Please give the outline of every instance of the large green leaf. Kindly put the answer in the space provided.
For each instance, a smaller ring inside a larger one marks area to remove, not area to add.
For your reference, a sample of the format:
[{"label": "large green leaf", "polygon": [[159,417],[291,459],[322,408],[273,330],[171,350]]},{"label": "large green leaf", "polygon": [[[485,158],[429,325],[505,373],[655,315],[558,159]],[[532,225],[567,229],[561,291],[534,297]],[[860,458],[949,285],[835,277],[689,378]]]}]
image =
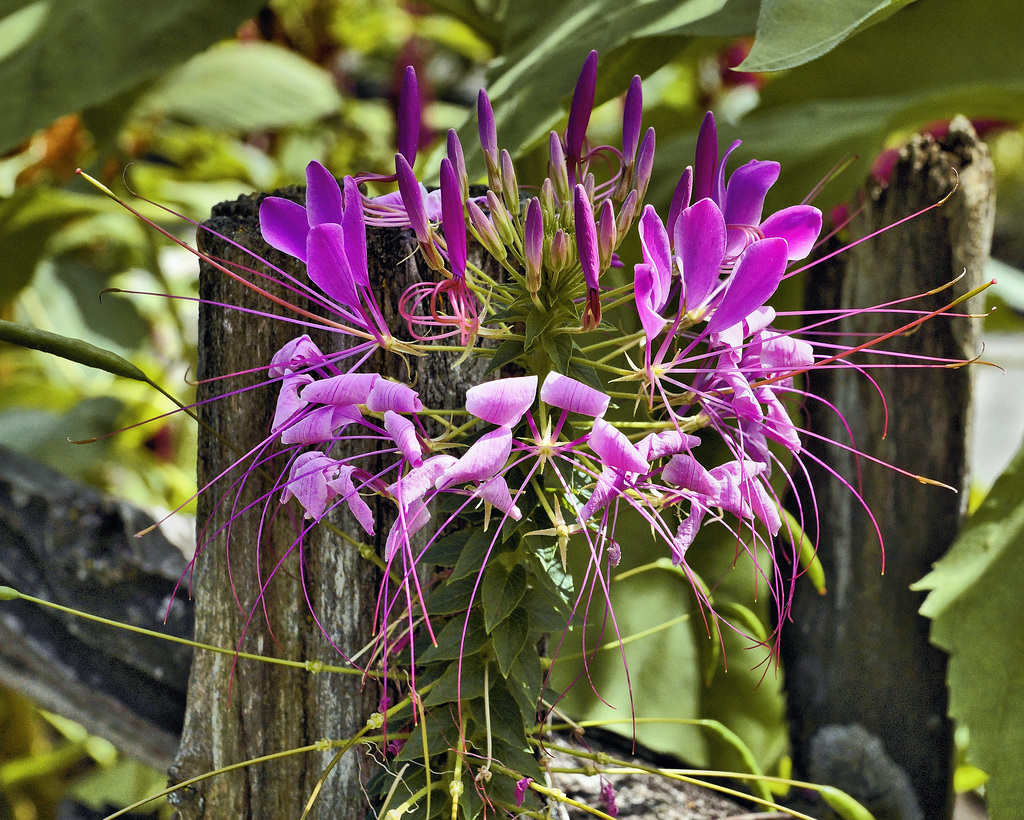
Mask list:
[{"label": "large green leaf", "polygon": [[756,41],[750,53],[740,67],[743,71],[762,72],[791,68],[810,61],[826,53],[851,36],[887,18],[913,0],[762,0],[758,19]]},{"label": "large green leaf", "polygon": [[951,716],[970,729],[969,761],[990,774],[986,794],[991,820],[1005,820],[1020,816],[1020,800],[1024,790],[1024,767],[1021,763],[1024,746],[1024,614],[1020,602],[1024,579],[1024,448],[1006,469],[947,554],[914,589],[931,591],[920,611],[932,620],[931,640],[951,655],[948,672]]},{"label": "large green leaf", "polygon": [[[738,137],[745,140],[729,167],[754,157],[781,161],[783,175],[771,192],[770,209],[801,200],[844,156],[860,157],[853,167],[829,185],[815,204],[826,208],[849,197],[862,182],[871,161],[895,131],[916,129],[931,121],[950,118],[959,113],[974,119],[1024,120],[1024,49],[1020,49],[1018,32],[1024,29],[1024,5],[996,0],[974,0],[967,15],[957,0],[931,0],[912,4],[816,60],[772,79],[763,91],[761,105],[737,126],[720,123],[720,140],[723,145]],[[681,170],[693,161],[694,133],[659,131],[659,154],[648,198],[654,202],[668,202]]]},{"label": "large green leaf", "polygon": [[292,124],[303,124],[337,111],[342,102],[329,73],[299,55],[272,44],[229,42],[194,57],[163,80],[147,95],[142,108],[213,128],[242,131],[269,130]]},{"label": "large green leaf", "polygon": [[97,105],[144,82],[234,32],[239,23],[258,12],[263,0],[163,0],[159,2],[138,2],[134,0],[40,0],[31,4],[23,0],[0,1],[0,30],[4,35],[0,58],[0,152],[11,148],[59,115]]}]

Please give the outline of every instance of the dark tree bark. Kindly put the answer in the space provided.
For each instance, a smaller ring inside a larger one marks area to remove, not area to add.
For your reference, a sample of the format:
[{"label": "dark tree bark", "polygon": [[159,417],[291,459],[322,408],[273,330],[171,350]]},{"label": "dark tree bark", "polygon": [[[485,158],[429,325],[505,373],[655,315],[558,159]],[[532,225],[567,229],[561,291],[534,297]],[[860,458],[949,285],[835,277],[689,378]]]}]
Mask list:
[{"label": "dark tree bark", "polygon": [[[812,373],[807,387],[843,413],[857,449],[907,471],[952,485],[960,494],[925,485],[813,438],[807,449],[830,466],[811,470],[820,518],[816,521],[818,550],[828,581],[828,594],[820,598],[806,581],[800,581],[783,645],[795,762],[801,776],[838,785],[863,801],[880,818],[944,818],[951,813],[952,728],[947,716],[946,656],[928,643],[929,622],[917,613],[924,596],[909,590],[947,550],[961,525],[968,498],[968,452],[971,394],[971,369],[885,369],[868,371],[878,386],[850,367]],[[852,238],[863,237],[948,195],[959,172],[959,187],[943,206],[857,246],[810,273],[807,309],[849,309],[927,292],[967,273],[954,287],[908,304],[910,310],[934,310],[979,284],[991,237],[994,208],[991,161],[966,121],[958,118],[941,144],[918,137],[905,148],[888,187],[871,190],[863,212],[851,225]],[[978,354],[978,322],[969,318],[941,318],[883,346],[909,354],[964,360]],[[868,313],[843,319],[837,342],[854,346],[892,326],[892,318]],[[851,444],[840,418],[822,402],[808,402],[809,427],[814,435]],[[880,527],[885,549],[885,572],[882,576],[882,549],[870,518],[852,492],[828,474],[832,469],[857,488]],[[957,312],[979,312],[981,304],[962,305]]]},{"label": "dark tree bark", "polygon": [[[306,535],[301,555],[294,545],[302,511],[293,505],[274,517],[281,492],[274,486],[286,460],[280,458],[249,474],[241,491],[230,484],[240,476],[237,470],[201,494],[199,515],[201,553],[195,570],[196,640],[220,646],[240,646],[247,651],[295,660],[342,664],[332,642],[350,658],[373,638],[379,574],[371,562],[360,557],[358,541],[380,553],[393,520],[391,504],[368,498],[375,513],[375,537],[368,539],[346,510],[329,515],[336,532],[321,523]],[[184,734],[172,777],[180,781],[229,764],[330,739],[343,740],[361,729],[383,695],[372,679],[308,672],[200,652],[193,664]],[[219,302],[264,312],[276,309],[269,301],[204,263],[201,274],[200,379],[267,366],[276,350],[307,330],[325,353],[346,346],[346,337],[216,306]],[[222,776],[176,794],[175,803],[183,818],[295,818],[335,752],[324,751],[285,758]],[[267,438],[277,397],[278,384],[227,394],[266,380],[266,370],[202,386],[199,401],[224,396],[201,406],[201,419],[235,448],[200,430],[199,483],[201,488]],[[207,254],[271,274],[238,244],[303,280],[304,266],[264,245],[259,232],[256,200],[245,198],[220,206],[207,226],[218,235],[201,231],[199,244]],[[403,289],[434,274],[422,273],[412,234],[395,230],[369,229],[370,280],[394,335],[405,336],[397,306]],[[415,385],[426,407],[449,408],[463,404],[467,377],[483,375],[457,366],[453,354],[403,358],[378,354],[367,368]],[[345,755],[330,776],[310,817],[340,820],[363,818],[366,808],[362,788],[364,760],[355,752]],[[296,297],[267,279],[259,285],[295,303]],[[230,556],[226,544],[228,518],[250,504],[255,505],[230,525]],[[259,604],[259,587],[274,573]],[[323,313],[315,305],[302,303],[303,308]],[[347,452],[338,446],[332,453],[340,458]],[[261,533],[260,512],[267,510]]]}]

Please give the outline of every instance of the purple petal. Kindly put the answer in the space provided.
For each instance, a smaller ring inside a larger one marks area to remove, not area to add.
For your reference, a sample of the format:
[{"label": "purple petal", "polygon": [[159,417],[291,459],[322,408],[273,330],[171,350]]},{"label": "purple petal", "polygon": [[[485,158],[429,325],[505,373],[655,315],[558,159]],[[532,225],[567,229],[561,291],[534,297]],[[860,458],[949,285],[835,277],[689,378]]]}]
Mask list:
[{"label": "purple petal", "polygon": [[349,260],[351,271],[356,284],[368,288],[369,284],[365,223],[362,196],[354,179],[347,175],[344,179],[344,190],[345,208],[341,221],[344,233],[346,254]]},{"label": "purple petal", "polygon": [[641,197],[646,192],[653,170],[656,137],[654,127],[649,127],[639,147],[635,178],[635,187]]},{"label": "purple petal", "polygon": [[473,495],[482,499],[512,519],[518,521],[523,517],[519,508],[515,505],[510,493],[507,482],[503,476],[498,475],[482,483]]},{"label": "purple petal", "polygon": [[787,334],[769,334],[763,343],[760,355],[760,362],[765,371],[771,373],[777,373],[810,367],[814,361],[814,350],[812,345],[804,340],[795,338]]},{"label": "purple petal", "polygon": [[588,439],[589,446],[600,458],[603,465],[625,472],[637,473],[645,475],[650,471],[650,464],[624,434],[602,418],[597,418]]},{"label": "purple petal", "polygon": [[372,412],[384,412],[390,410],[399,413],[420,413],[423,409],[423,405],[414,389],[403,384],[388,379],[380,378],[373,385],[365,403],[368,410]]},{"label": "purple petal", "polygon": [[414,163],[420,140],[421,114],[421,104],[415,70],[412,66],[407,66],[404,73],[403,82],[399,98],[397,124],[397,140],[399,151],[407,160],[410,164]]},{"label": "purple petal", "polygon": [[585,61],[578,79],[571,104],[566,136],[566,144],[568,157],[571,164],[577,164],[582,156],[582,148],[594,104],[596,83],[598,54],[596,50],[592,50]]},{"label": "purple petal", "polygon": [[631,166],[635,158],[642,125],[642,83],[639,75],[634,75],[625,97],[623,112],[623,137],[622,141],[623,151],[623,160],[627,166]]},{"label": "purple petal", "polygon": [[308,406],[308,402],[299,398],[298,391],[313,381],[313,377],[308,374],[291,374],[286,376],[282,383],[276,406],[275,415],[272,423],[271,432],[276,433],[288,425],[298,413]]},{"label": "purple petal", "polygon": [[599,419],[606,411],[611,399],[606,394],[572,378],[550,371],[541,388],[540,399],[551,406]]},{"label": "purple petal", "polygon": [[717,205],[711,199],[705,198],[682,211],[676,223],[674,245],[682,264],[683,297],[686,310],[693,311],[703,306],[718,286],[721,267],[725,256],[727,239],[726,222]]},{"label": "purple petal", "polygon": [[653,268],[654,275],[651,308],[658,312],[664,306],[671,283],[673,265],[668,234],[653,206],[648,205],[644,208],[638,227],[644,261]]},{"label": "purple petal", "polygon": [[605,467],[599,476],[594,490],[587,502],[580,509],[578,515],[579,521],[586,521],[597,512],[605,507],[616,495],[620,494],[625,485],[625,478],[621,472],[611,467]]},{"label": "purple petal", "polygon": [[450,160],[446,157],[441,160],[440,177],[442,220],[449,259],[453,274],[460,279],[465,277],[467,257],[467,238],[465,217],[459,182],[454,168]]},{"label": "purple petal", "polygon": [[[540,273],[543,261],[544,230],[542,209],[538,198],[534,197],[530,200],[527,210],[524,228],[524,256],[526,265],[526,276],[528,284],[535,284],[539,289],[540,279]],[[531,287],[531,292],[535,292],[535,288]]]},{"label": "purple petal", "polygon": [[788,260],[802,259],[811,251],[820,233],[822,225],[822,213],[816,208],[804,204],[786,208],[771,215],[760,224],[761,231],[765,237],[779,237],[786,240],[788,247]]},{"label": "purple petal", "polygon": [[273,247],[304,262],[306,261],[306,244],[309,226],[306,210],[303,206],[289,200],[278,197],[267,197],[260,204],[259,215],[261,231],[266,242]]},{"label": "purple petal", "polygon": [[673,429],[647,435],[637,444],[637,448],[643,457],[650,461],[681,453],[699,445],[701,441],[699,437],[681,432]]},{"label": "purple petal", "polygon": [[676,233],[676,223],[682,211],[690,206],[693,183],[693,170],[688,165],[681,176],[674,192],[670,206],[667,227],[670,236],[674,237]]},{"label": "purple petal", "polygon": [[708,111],[702,123],[697,140],[694,173],[693,193],[697,199],[710,198],[712,195],[717,166],[718,156],[717,130],[712,112]]},{"label": "purple petal", "polygon": [[737,169],[730,177],[726,191],[724,204],[722,208],[727,224],[731,226],[759,226],[765,198],[769,189],[779,177],[780,167],[778,162],[753,160]]},{"label": "purple petal", "polygon": [[279,377],[298,370],[312,362],[324,361],[325,356],[307,335],[302,335],[284,345],[273,357],[268,372],[271,377]]},{"label": "purple petal", "polygon": [[666,466],[661,477],[669,484],[698,494],[712,500],[717,498],[721,489],[720,482],[692,456],[685,454],[676,454]]},{"label": "purple petal", "polygon": [[374,384],[381,378],[379,374],[353,373],[348,373],[316,381],[302,391],[301,397],[304,401],[328,404],[340,406],[347,405],[365,404]]},{"label": "purple petal", "polygon": [[396,154],[395,158],[397,179],[402,200],[411,226],[421,244],[426,244],[430,242],[430,236],[423,196],[420,185],[409,163],[402,154]]},{"label": "purple petal", "polygon": [[281,501],[286,504],[291,498],[296,498],[305,511],[305,517],[317,520],[322,518],[326,509],[328,494],[326,471],[336,471],[338,463],[319,452],[307,452],[301,454],[293,461]]},{"label": "purple petal", "polygon": [[386,488],[388,493],[397,500],[403,508],[410,506],[414,500],[422,500],[428,491],[433,488],[436,481],[446,470],[457,462],[456,458],[447,454],[439,454],[424,461],[422,465],[411,470],[397,481]]},{"label": "purple petal", "polygon": [[664,328],[667,322],[658,312],[660,308],[660,292],[662,288],[659,275],[651,264],[636,264],[634,270],[634,301],[641,324],[648,341],[653,340]]},{"label": "purple petal", "polygon": [[732,152],[736,150],[741,144],[741,140],[736,140],[729,147],[719,163],[713,187],[711,198],[724,210],[724,204],[726,193],[725,173],[728,160]]},{"label": "purple petal", "polygon": [[496,167],[498,159],[498,153],[495,123],[493,112],[489,99],[485,91],[481,89],[478,96],[477,112],[481,145],[485,154]]},{"label": "purple petal", "polygon": [[400,515],[390,531],[385,545],[384,556],[386,561],[390,562],[403,545],[408,545],[410,538],[424,526],[430,520],[431,516],[428,508],[422,501],[414,500],[408,508],[400,510]]},{"label": "purple petal", "polygon": [[332,440],[335,436],[335,431],[339,426],[346,425],[352,421],[351,415],[345,412],[347,408],[341,408],[333,406],[325,406],[314,409],[299,420],[281,432],[280,440],[284,444],[317,444]]},{"label": "purple petal", "polygon": [[599,254],[597,240],[597,234],[592,207],[583,185],[577,184],[574,190],[574,207],[576,240],[579,259],[582,266],[584,277],[588,288],[595,290],[599,287]]},{"label": "purple petal", "polygon": [[787,247],[785,240],[777,238],[754,241],[740,256],[724,297],[707,326],[708,334],[720,331],[740,321],[765,303],[776,290],[785,272],[786,265]]},{"label": "purple petal", "polygon": [[343,210],[341,192],[337,180],[320,162],[312,161],[306,167],[307,188],[306,193],[306,209],[309,228],[324,223],[340,224]]},{"label": "purple petal", "polygon": [[354,310],[360,310],[360,303],[347,253],[343,226],[335,223],[322,223],[310,229],[307,241],[307,272],[310,279],[327,295],[338,302]]},{"label": "purple petal", "polygon": [[336,496],[340,496],[347,504],[353,516],[368,535],[374,535],[374,520],[372,510],[363,498],[357,492],[351,477],[355,467],[351,465],[340,465],[338,469],[338,477],[327,480],[327,486]]},{"label": "purple petal", "polygon": [[384,429],[396,444],[407,461],[415,467],[422,466],[422,447],[413,422],[393,411],[389,410],[384,413]]},{"label": "purple petal", "polygon": [[466,410],[476,417],[500,426],[510,427],[517,424],[536,398],[538,379],[536,375],[495,380],[477,385],[468,389],[466,395]]},{"label": "purple petal", "polygon": [[510,428],[502,426],[484,435],[476,442],[450,467],[438,478],[435,485],[439,491],[456,484],[484,481],[497,475],[504,467],[511,452],[512,436]]},{"label": "purple petal", "polygon": [[706,508],[698,504],[693,503],[688,517],[681,522],[671,545],[674,564],[679,565],[684,562],[686,553],[696,536],[706,513]]},{"label": "purple petal", "polygon": [[762,427],[765,434],[770,438],[786,447],[790,452],[795,454],[800,452],[802,448],[799,432],[785,408],[774,391],[770,388],[764,388],[757,391],[756,395],[765,405],[766,409]]},{"label": "purple petal", "polygon": [[464,153],[458,135],[454,129],[449,129],[447,136],[447,155],[452,163],[459,181],[461,194],[464,199],[468,197],[468,175],[465,162]]}]

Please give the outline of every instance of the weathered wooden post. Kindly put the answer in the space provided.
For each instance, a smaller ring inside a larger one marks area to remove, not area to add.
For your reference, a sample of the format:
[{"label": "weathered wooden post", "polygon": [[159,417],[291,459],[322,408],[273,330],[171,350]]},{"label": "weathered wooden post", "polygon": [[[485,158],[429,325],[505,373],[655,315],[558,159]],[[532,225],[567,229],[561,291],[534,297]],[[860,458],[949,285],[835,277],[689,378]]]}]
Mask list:
[{"label": "weathered wooden post", "polygon": [[[272,489],[285,461],[279,458],[252,472],[239,492],[237,470],[202,492],[199,509],[200,543],[209,540],[197,561],[195,574],[196,640],[234,648],[244,633],[243,650],[299,661],[343,662],[320,628],[350,657],[373,636],[379,572],[359,555],[358,542],[368,540],[346,511],[333,513],[330,520],[354,540],[334,536],[322,525],[306,536],[301,554],[293,547],[300,510],[274,516],[280,492]],[[200,652],[193,663],[183,738],[171,777],[180,781],[223,766],[328,740],[343,740],[363,727],[383,696],[376,683],[356,675],[321,674]],[[206,264],[201,274],[199,378],[205,379],[266,366],[280,346],[309,329],[275,319],[218,307],[219,302],[263,312],[280,308]],[[174,803],[182,818],[293,819],[299,815],[334,752],[330,750],[294,756],[231,772],[175,794]],[[199,400],[223,397],[202,405],[199,456],[199,487],[203,487],[267,437],[275,407],[277,384],[224,395],[266,380],[265,369],[247,375],[201,385]],[[225,239],[200,231],[200,247],[211,256],[271,273],[233,242],[303,279],[304,265],[271,249],[261,239],[256,198],[220,205],[207,225]],[[405,337],[397,308],[399,295],[409,284],[422,279],[412,233],[372,228],[368,232],[370,277],[394,334]],[[426,405],[444,409],[465,401],[455,356],[440,355],[404,360],[387,354],[370,363],[372,370],[415,384]],[[363,761],[358,752],[347,754],[330,775],[310,817],[350,820],[366,816]],[[376,550],[384,544],[393,515],[387,504],[367,499],[375,508]],[[338,350],[342,336],[308,331],[323,351]],[[295,296],[269,280],[248,276],[262,287],[295,303]],[[226,550],[227,519],[253,504],[230,525],[230,550]],[[259,588],[275,572],[259,603]],[[255,608],[250,620],[234,597],[246,608]]]},{"label": "weathered wooden post", "polygon": [[[928,622],[917,613],[924,596],[909,590],[950,547],[965,514],[968,495],[968,450],[971,396],[971,369],[902,369],[897,366],[859,372],[853,367],[814,372],[807,387],[843,414],[854,439],[824,402],[809,401],[806,408],[811,430],[913,473],[952,485],[960,494],[921,484],[812,437],[807,448],[829,466],[812,470],[818,509],[818,548],[828,581],[828,594],[820,598],[808,583],[800,582],[783,648],[795,760],[799,774],[846,789],[880,817],[942,819],[951,813],[952,728],[946,712],[945,655],[928,643]],[[853,238],[865,236],[942,199],[960,181],[945,205],[853,248],[811,274],[807,294],[807,309],[846,310],[928,292],[967,272],[955,286],[905,305],[909,311],[933,311],[980,283],[991,237],[994,202],[991,161],[967,121],[958,117],[941,143],[918,137],[903,152],[887,188],[875,188],[851,229]],[[963,359],[978,355],[978,320],[960,317],[929,321],[914,332],[884,345],[908,355]],[[837,342],[853,346],[892,327],[892,317],[866,312],[843,320]],[[885,543],[885,575],[881,574],[882,551],[866,505],[873,512]],[[862,494],[864,506],[829,471],[833,470]],[[968,303],[957,312],[978,312],[980,305]]]}]

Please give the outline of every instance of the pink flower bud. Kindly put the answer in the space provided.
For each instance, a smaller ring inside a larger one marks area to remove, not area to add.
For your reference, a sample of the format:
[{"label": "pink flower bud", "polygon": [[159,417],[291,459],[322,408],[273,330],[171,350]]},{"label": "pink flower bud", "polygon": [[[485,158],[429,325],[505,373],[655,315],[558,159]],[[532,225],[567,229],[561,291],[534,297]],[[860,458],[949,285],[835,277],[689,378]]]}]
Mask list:
[{"label": "pink flower bud", "polygon": [[524,229],[524,253],[527,287],[530,293],[535,295],[539,291],[541,284],[541,269],[543,261],[544,233],[543,217],[539,199],[532,198],[528,206]]}]

